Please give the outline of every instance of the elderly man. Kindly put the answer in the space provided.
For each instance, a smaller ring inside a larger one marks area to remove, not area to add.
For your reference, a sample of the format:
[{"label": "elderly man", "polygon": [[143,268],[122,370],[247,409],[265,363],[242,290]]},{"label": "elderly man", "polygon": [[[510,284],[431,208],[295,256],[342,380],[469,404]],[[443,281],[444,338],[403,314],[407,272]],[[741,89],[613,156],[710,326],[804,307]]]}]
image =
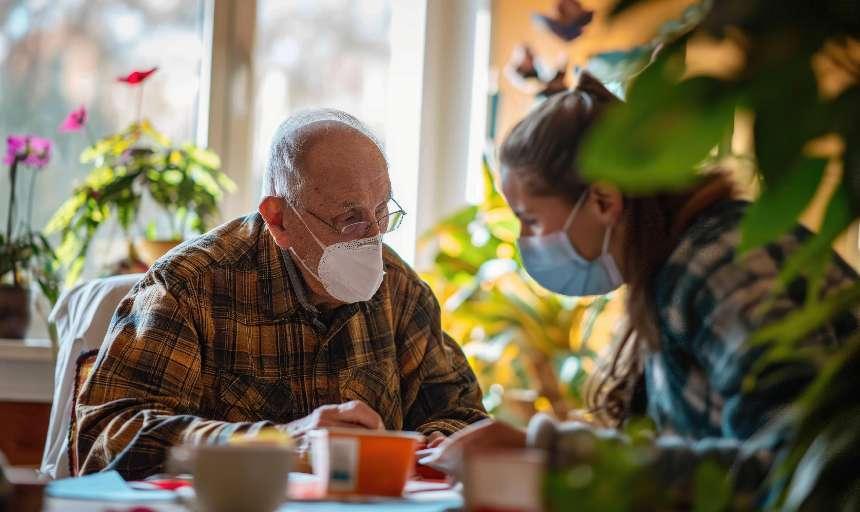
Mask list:
[{"label": "elderly man", "polygon": [[416,430],[436,439],[486,417],[476,379],[459,347],[441,330],[439,305],[428,287],[380,238],[397,227],[404,213],[392,198],[387,163],[380,144],[357,119],[333,109],[298,113],[281,124],[273,140],[258,212],[225,224],[199,238],[184,243],[157,262],[118,307],[92,376],[83,387],[76,410],[78,433],[75,445],[81,474],[115,468],[127,478],[140,478],[162,470],[169,446],[184,443],[218,443],[238,432],[253,432],[270,425],[297,437],[317,427],[335,426]]}]

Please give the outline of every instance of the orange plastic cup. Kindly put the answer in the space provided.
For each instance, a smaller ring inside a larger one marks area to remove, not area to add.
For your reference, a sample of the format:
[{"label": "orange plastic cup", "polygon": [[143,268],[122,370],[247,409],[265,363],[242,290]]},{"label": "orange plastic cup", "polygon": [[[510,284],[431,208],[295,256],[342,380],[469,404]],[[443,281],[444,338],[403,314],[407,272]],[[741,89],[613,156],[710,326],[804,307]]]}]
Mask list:
[{"label": "orange plastic cup", "polygon": [[424,439],[420,434],[412,432],[377,431],[358,429],[332,428],[311,431],[308,435],[311,443],[311,463],[315,475],[319,477],[327,493],[331,495],[348,495],[401,496],[414,465],[416,445]]}]

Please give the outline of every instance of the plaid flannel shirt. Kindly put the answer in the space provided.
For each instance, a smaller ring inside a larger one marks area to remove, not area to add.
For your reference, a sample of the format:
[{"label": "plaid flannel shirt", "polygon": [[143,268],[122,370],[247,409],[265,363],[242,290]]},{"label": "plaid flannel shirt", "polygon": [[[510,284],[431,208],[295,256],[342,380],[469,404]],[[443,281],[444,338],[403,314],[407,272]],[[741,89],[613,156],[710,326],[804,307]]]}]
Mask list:
[{"label": "plaid flannel shirt", "polygon": [[[689,227],[656,278],[656,296],[661,334],[660,351],[647,358],[645,372],[649,414],[664,434],[658,443],[658,472],[666,482],[688,487],[700,461],[710,460],[732,469],[736,497],[747,496],[751,503],[768,498],[769,489],[761,487],[779,449],[792,434],[783,414],[814,379],[819,369],[809,358],[760,363],[768,346],[752,346],[750,339],[761,328],[779,321],[803,306],[809,288],[806,277],[798,277],[782,292],[775,294],[779,274],[788,260],[813,234],[801,225],[771,243],[740,256],[737,251],[741,239],[740,224],[748,203],[741,201],[723,201],[704,211]],[[842,313],[804,338],[800,346],[828,350],[842,344],[860,326],[860,312],[855,310]],[[825,270],[820,295],[828,295],[857,281],[857,273],[834,252],[833,260]],[[754,374],[760,375],[749,388],[746,381]]]},{"label": "plaid flannel shirt", "polygon": [[[798,396],[818,372],[812,361],[803,359],[768,365],[752,390],[743,389],[744,380],[756,366],[765,348],[750,346],[749,339],[759,328],[779,321],[803,306],[809,285],[804,277],[797,277],[784,292],[772,297],[779,274],[789,258],[812,234],[801,225],[777,240],[739,257],[737,251],[741,237],[739,225],[748,203],[741,201],[726,201],[710,208],[696,219],[657,276],[656,296],[661,332],[661,350],[648,358],[645,370],[649,414],[663,429],[691,439],[715,437],[743,440],[750,438]],[[805,337],[803,346],[836,347],[856,331],[860,320],[860,311],[847,311]],[[835,253],[833,261],[825,270],[821,295],[828,295],[857,281],[857,273]]]},{"label": "plaid flannel shirt", "polygon": [[[801,225],[775,241],[739,257],[740,223],[748,203],[741,201],[723,201],[703,211],[688,227],[675,250],[655,277],[657,310],[660,329],[660,351],[647,356],[644,376],[648,412],[661,434],[652,447],[655,466],[648,468],[657,485],[673,491],[669,494],[685,496],[691,491],[698,464],[709,460],[732,470],[735,497],[752,504],[768,498],[769,489],[761,487],[779,449],[792,432],[782,413],[803,391],[819,372],[813,361],[801,357],[793,361],[772,362],[757,368],[766,347],[750,345],[750,337],[760,328],[780,320],[803,305],[808,287],[805,277],[796,278],[784,292],[771,297],[787,260],[812,234]],[[574,463],[581,448],[580,435],[626,441],[618,432],[596,429],[573,423],[557,426],[547,445],[560,469]],[[860,326],[860,312],[853,310],[837,315],[831,322],[805,336],[801,346],[827,349],[841,345]],[[825,270],[821,295],[828,295],[857,281],[857,273],[835,253],[832,262]],[[745,387],[745,379],[756,370],[763,372],[750,390]]]},{"label": "plaid flannel shirt", "polygon": [[452,433],[486,416],[479,386],[459,346],[441,330],[439,305],[428,286],[387,247],[384,252],[385,276],[379,291],[370,301],[342,306],[322,315],[305,300],[303,283],[288,253],[277,247],[258,213],[226,224],[197,239],[188,241],[157,262],[118,306],[91,377],[82,389],[76,409],[78,428],[77,451],[81,474],[115,468],[127,478],[140,478],[162,470],[169,446],[181,443],[218,443],[235,433],[288,423],[307,415],[320,405],[363,400],[381,415],[387,429]]}]

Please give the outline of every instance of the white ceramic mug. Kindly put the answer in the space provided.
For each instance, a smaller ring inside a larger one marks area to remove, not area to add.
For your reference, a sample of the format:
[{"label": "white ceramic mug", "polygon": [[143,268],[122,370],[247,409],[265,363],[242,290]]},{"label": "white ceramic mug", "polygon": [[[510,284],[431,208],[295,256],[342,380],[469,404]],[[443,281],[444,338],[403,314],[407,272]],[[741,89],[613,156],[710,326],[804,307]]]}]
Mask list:
[{"label": "white ceramic mug", "polygon": [[174,461],[188,468],[194,475],[194,488],[199,510],[215,512],[271,512],[286,500],[289,475],[292,463],[293,453],[292,448],[260,444],[256,445],[214,445],[184,446],[176,448],[172,454]]}]

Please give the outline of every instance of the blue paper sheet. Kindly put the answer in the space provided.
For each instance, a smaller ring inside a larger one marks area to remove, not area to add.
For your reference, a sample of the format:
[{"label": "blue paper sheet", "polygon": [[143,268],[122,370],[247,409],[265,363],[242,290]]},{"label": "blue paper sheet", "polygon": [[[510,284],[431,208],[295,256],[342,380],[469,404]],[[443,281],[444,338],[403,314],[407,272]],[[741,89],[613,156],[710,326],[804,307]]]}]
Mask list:
[{"label": "blue paper sheet", "polygon": [[177,496],[175,492],[163,490],[139,490],[131,488],[116,471],[109,471],[80,477],[58,480],[48,483],[46,490],[46,495],[55,498],[102,501],[116,501],[135,502],[174,501]]}]

